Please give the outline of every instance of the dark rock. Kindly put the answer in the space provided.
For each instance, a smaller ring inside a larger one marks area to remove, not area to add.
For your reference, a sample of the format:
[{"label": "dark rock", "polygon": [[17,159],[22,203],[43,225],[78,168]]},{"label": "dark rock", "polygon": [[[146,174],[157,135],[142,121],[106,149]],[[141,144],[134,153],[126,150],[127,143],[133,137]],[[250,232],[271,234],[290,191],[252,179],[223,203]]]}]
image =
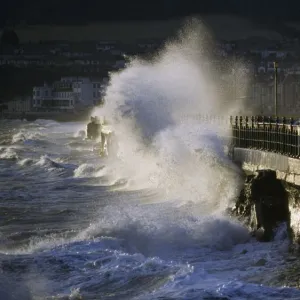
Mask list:
[{"label": "dark rock", "polygon": [[242,254],[246,254],[248,252],[245,248],[241,253]]},{"label": "dark rock", "polygon": [[257,239],[261,241],[270,241],[274,236],[274,231],[281,222],[286,222],[289,230],[290,228],[290,217],[288,201],[288,195],[282,182],[276,178],[276,172],[271,170],[263,170],[258,172],[254,175],[250,175],[246,177],[244,187],[241,192],[233,211],[234,215],[243,218],[253,231]]}]

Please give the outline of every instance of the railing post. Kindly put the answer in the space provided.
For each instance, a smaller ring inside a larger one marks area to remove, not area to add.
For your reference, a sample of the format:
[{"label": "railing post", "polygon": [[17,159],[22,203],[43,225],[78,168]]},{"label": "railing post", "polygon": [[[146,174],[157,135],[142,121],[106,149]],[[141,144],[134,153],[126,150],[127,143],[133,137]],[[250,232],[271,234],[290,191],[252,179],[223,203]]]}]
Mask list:
[{"label": "railing post", "polygon": [[283,125],[281,133],[282,133],[281,135],[282,151],[283,153],[287,153],[289,150],[288,146],[289,140],[289,138],[287,126],[288,126],[287,123],[286,117],[283,117],[282,120]]},{"label": "railing post", "polygon": [[239,147],[242,147],[243,134],[243,130],[242,126],[243,118],[244,117],[240,116],[239,121]]},{"label": "railing post", "polygon": [[272,122],[270,115],[268,118],[268,145],[267,150],[269,151],[273,151],[274,149],[274,135],[271,122]]},{"label": "railing post", "polygon": [[289,156],[295,157],[294,156],[294,154],[295,150],[294,152],[295,144],[294,134],[293,125],[294,121],[293,118],[290,118],[289,131],[288,147],[289,151],[288,150]]},{"label": "railing post", "polygon": [[254,116],[254,120],[253,125],[254,123],[253,132],[253,146],[255,150],[257,147],[257,118],[258,117]]},{"label": "railing post", "polygon": [[275,129],[275,142],[276,140],[275,150],[276,152],[280,152],[280,147],[279,142],[280,144],[279,135],[279,117],[276,117],[275,120],[276,120]]},{"label": "railing post", "polygon": [[254,134],[254,116],[251,116],[251,126],[250,135],[249,139],[250,137],[250,142],[251,148],[254,148],[254,140],[253,142]]},{"label": "railing post", "polygon": [[245,118],[245,132],[246,130],[245,137],[245,148],[248,148],[249,146],[249,119],[247,115]]},{"label": "railing post", "polygon": [[235,129],[235,146],[238,146],[238,118],[239,117],[235,116],[235,127],[234,125]]},{"label": "railing post", "polygon": [[256,133],[257,131],[256,138],[256,147],[257,149],[261,149],[261,140],[262,142],[261,133],[260,118],[261,117],[257,116],[255,117],[256,121]]},{"label": "railing post", "polygon": [[265,117],[266,116],[262,116],[263,128],[263,138],[262,149],[264,150],[266,149],[266,145],[267,135],[266,127],[265,120],[266,122]]}]

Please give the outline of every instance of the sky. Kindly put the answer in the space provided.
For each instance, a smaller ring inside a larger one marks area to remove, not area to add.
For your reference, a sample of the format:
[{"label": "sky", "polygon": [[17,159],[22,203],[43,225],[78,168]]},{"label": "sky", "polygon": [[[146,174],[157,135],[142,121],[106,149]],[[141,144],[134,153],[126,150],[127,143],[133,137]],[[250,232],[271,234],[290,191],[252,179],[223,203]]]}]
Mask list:
[{"label": "sky", "polygon": [[92,21],[144,20],[152,20],[173,18],[195,14],[226,14],[231,13],[252,18],[271,19],[300,20],[300,0],[204,0],[110,0],[108,1],[98,0],[11,0],[1,0],[0,19],[0,26],[10,21],[10,23],[17,24],[22,20],[32,23],[65,23],[69,24]]}]

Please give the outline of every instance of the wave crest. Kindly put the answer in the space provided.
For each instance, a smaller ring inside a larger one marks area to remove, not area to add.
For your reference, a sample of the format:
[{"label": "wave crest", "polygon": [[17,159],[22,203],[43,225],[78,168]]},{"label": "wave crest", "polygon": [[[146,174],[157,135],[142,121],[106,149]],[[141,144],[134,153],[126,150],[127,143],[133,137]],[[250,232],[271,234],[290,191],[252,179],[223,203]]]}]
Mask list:
[{"label": "wave crest", "polygon": [[210,62],[209,51],[207,40],[207,30],[197,20],[193,20],[179,33],[177,38],[167,43],[164,48],[152,59],[147,60],[139,58],[132,59],[125,70],[111,75],[110,83],[107,89],[104,108],[94,110],[94,115],[103,116],[109,118],[115,128],[120,147],[119,158],[116,162],[116,167],[129,177],[135,190],[138,186],[159,188],[167,192],[169,198],[177,197],[180,202],[194,201],[210,207],[214,210],[222,202],[228,203],[230,198],[235,194],[239,176],[233,166],[225,156],[223,152],[224,142],[221,136],[228,135],[230,127],[197,122],[194,117],[199,114],[228,115],[236,108],[236,102],[228,102],[218,91],[218,80],[206,70],[206,64]]}]

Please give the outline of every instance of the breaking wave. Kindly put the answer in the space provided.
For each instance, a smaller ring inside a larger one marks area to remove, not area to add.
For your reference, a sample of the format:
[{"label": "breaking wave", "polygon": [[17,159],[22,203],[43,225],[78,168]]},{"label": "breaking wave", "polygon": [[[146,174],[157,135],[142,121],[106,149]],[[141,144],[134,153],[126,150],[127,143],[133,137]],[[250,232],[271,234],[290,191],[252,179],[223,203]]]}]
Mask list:
[{"label": "breaking wave", "polygon": [[105,103],[104,107],[93,112],[100,117],[105,116],[109,118],[115,128],[120,146],[119,160],[116,164],[119,172],[127,175],[131,180],[132,188],[147,187],[154,187],[164,190],[170,199],[177,198],[180,203],[193,201],[216,210],[222,202],[226,205],[234,197],[239,180],[234,167],[224,155],[224,143],[222,137],[229,132],[227,126],[219,126],[212,124],[202,123],[193,118],[198,115],[217,114],[228,115],[236,109],[235,104],[229,102],[217,92],[217,83],[212,75],[209,75],[204,67],[209,58],[205,43],[206,35],[203,27],[199,22],[193,21],[182,30],[176,39],[166,43],[165,47],[152,59],[144,60],[140,58],[133,58],[125,70],[111,75],[110,82],[106,92]]}]

